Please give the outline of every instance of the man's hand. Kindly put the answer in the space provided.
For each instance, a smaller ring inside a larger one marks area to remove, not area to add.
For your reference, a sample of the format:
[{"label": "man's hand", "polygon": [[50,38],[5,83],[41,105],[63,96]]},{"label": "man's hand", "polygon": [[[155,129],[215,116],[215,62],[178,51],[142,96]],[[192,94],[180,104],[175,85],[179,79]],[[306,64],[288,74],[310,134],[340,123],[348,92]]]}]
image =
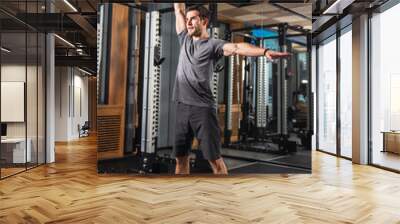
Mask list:
[{"label": "man's hand", "polygon": [[280,52],[269,50],[265,52],[265,57],[266,57],[270,60],[276,59],[278,58],[289,57],[291,54],[287,52]]}]

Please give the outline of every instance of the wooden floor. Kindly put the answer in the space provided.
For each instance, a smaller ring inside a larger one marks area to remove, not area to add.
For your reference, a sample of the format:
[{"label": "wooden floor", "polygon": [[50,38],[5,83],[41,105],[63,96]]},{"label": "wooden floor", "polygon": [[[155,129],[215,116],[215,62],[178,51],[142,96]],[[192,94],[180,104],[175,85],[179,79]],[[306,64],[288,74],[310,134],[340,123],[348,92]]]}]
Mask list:
[{"label": "wooden floor", "polygon": [[0,168],[1,170],[1,176],[2,178],[5,177],[21,172],[26,170],[25,167],[23,168]]},{"label": "wooden floor", "polygon": [[158,223],[309,223],[400,223],[400,175],[368,166],[352,165],[350,161],[341,159],[318,152],[313,152],[313,175],[275,175],[228,177],[223,178],[191,177],[178,178],[174,177],[155,178],[118,175],[112,176],[99,176],[96,172],[96,151],[94,138],[87,138],[83,141],[66,144],[58,144],[56,150],[56,163],[40,167],[0,181],[0,223]]}]

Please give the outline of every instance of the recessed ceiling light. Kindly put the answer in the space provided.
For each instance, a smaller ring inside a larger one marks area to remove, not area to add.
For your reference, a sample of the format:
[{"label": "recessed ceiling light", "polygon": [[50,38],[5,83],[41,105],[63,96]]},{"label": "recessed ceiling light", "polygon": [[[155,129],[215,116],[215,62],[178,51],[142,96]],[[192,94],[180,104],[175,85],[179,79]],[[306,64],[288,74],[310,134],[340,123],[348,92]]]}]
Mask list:
[{"label": "recessed ceiling light", "polygon": [[1,47],[1,49],[0,47],[1,51],[3,51],[7,53],[10,53],[12,51],[4,47]]}]

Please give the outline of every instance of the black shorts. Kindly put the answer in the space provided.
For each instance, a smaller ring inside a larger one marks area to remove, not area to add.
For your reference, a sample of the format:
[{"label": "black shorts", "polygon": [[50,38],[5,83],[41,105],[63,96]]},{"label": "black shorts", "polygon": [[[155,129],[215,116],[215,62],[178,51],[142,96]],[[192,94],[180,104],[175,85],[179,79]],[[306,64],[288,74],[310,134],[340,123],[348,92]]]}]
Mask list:
[{"label": "black shorts", "polygon": [[176,157],[187,156],[190,151],[194,137],[196,137],[199,143],[199,149],[203,152],[203,157],[208,160],[216,160],[220,158],[220,149],[221,145],[220,138],[220,131],[217,118],[217,113],[215,108],[194,106],[181,103],[177,103],[176,108],[175,135],[173,151],[173,156]]}]

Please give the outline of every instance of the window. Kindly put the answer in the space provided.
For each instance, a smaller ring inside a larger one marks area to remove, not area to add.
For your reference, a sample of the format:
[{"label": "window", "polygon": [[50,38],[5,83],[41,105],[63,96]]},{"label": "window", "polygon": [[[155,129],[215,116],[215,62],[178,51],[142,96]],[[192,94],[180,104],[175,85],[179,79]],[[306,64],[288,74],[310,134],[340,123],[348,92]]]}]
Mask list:
[{"label": "window", "polygon": [[352,93],[352,35],[351,26],[347,26],[342,32],[340,39],[340,136],[340,154],[345,157],[352,158]]},{"label": "window", "polygon": [[324,151],[332,153],[336,153],[336,135],[336,94],[336,56],[336,36],[334,35],[321,44],[319,45],[318,52],[318,99],[318,145],[318,149]]},{"label": "window", "polygon": [[[400,21],[400,4],[399,4],[379,14],[374,15],[371,19],[371,63],[371,86],[370,109],[371,123],[370,128],[372,144],[372,163],[381,166],[387,167],[393,169],[400,170],[400,147],[400,134],[393,131],[400,131],[400,105],[399,101],[400,89],[400,68],[398,58],[398,53],[400,50],[400,46],[398,43],[398,21]],[[393,139],[385,139],[385,131],[388,137]],[[390,146],[389,144],[395,144]]]}]

